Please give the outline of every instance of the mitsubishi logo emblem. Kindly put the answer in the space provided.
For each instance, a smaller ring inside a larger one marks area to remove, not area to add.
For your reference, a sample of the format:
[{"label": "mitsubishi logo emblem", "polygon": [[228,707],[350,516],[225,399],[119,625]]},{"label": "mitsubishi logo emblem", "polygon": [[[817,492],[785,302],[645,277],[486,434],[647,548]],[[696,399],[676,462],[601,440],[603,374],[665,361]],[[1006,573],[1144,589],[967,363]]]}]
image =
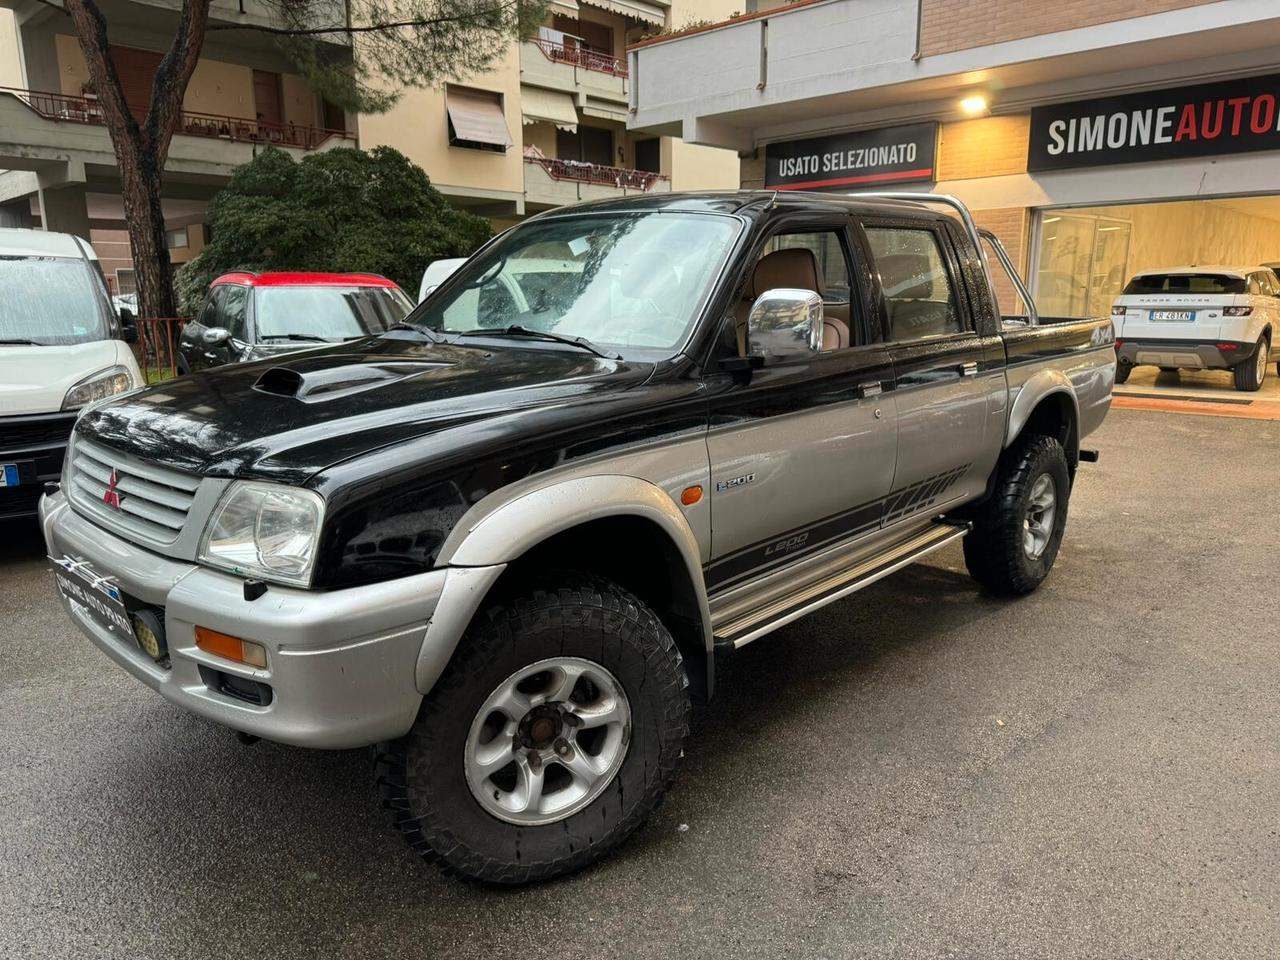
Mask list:
[{"label": "mitsubishi logo emblem", "polygon": [[113,467],[110,477],[108,485],[102,499],[105,504],[117,510],[121,510],[121,495],[117,490],[118,479],[119,481],[117,470]]}]

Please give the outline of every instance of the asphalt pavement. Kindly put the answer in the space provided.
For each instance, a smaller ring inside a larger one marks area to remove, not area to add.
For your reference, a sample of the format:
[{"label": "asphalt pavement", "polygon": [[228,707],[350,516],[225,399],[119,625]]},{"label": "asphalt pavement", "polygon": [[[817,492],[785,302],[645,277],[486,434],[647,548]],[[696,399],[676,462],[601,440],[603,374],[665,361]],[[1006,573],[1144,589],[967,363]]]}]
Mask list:
[{"label": "asphalt pavement", "polygon": [[1048,584],[1017,603],[984,598],[964,574],[959,549],[949,550],[745,648],[721,675],[719,697],[697,715],[681,777],[659,813],[610,860],[576,877],[517,891],[484,890],[437,876],[385,824],[371,788],[368,752],[319,753],[265,743],[242,747],[229,732],[177,710],[115,667],[72,629],[56,604],[37,536],[25,525],[0,527],[0,958],[41,958],[596,958],[1131,957],[1260,958],[1280,955],[1280,609],[1276,572],[1280,422],[1116,411],[1093,439],[1102,462],[1082,465],[1063,549]]}]

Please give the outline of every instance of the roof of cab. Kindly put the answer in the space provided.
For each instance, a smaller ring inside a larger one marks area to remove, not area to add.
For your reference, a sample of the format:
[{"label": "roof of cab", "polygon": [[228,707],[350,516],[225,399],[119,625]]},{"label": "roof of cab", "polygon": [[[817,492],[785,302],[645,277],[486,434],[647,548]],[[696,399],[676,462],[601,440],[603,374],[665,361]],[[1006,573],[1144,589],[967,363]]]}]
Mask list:
[{"label": "roof of cab", "polygon": [[255,273],[244,271],[238,271],[220,275],[210,285],[234,284],[250,286],[344,286],[371,287],[396,287],[395,282],[379,275],[362,273],[287,272],[269,272]]},{"label": "roof of cab", "polygon": [[[774,209],[816,212],[852,212],[885,214],[894,210],[945,216],[942,212],[924,203],[866,195],[779,190],[729,190],[715,191],[651,193],[577,204],[555,209],[539,215],[537,219],[580,213],[657,211],[738,214],[762,213]],[[928,194],[922,194],[922,200],[928,199]]]},{"label": "roof of cab", "polygon": [[0,257],[55,257],[96,260],[96,254],[88,243],[70,234],[22,228],[0,228]]}]

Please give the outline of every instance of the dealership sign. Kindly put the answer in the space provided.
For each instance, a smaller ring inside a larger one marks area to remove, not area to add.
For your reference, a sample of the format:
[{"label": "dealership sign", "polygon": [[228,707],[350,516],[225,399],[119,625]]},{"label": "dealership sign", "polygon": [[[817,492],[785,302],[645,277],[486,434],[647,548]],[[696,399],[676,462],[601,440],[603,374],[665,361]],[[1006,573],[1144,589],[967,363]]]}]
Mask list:
[{"label": "dealership sign", "polygon": [[765,151],[765,186],[788,190],[822,189],[933,180],[937,131],[937,123],[918,124],[768,144]]},{"label": "dealership sign", "polygon": [[1033,171],[1187,158],[1280,148],[1280,111],[1276,108],[1280,91],[1280,75],[1258,77],[1034,108],[1031,114],[1031,135],[1028,168]]}]

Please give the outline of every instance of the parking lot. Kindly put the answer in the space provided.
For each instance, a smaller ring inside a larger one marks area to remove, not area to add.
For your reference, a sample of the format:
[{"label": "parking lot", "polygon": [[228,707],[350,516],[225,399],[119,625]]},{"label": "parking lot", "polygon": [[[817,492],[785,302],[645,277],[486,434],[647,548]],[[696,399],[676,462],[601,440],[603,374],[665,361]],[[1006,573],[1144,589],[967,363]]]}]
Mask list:
[{"label": "parking lot", "polygon": [[1275,584],[1277,422],[1117,410],[1091,441],[1102,461],[1082,466],[1064,548],[1047,586],[1021,602],[997,602],[976,592],[954,548],[746,648],[721,674],[719,698],[698,713],[680,780],[653,821],[606,863],[565,881],[507,893],[443,880],[386,827],[370,786],[370,755],[239,745],[231,734],[177,710],[111,665],[69,626],[54,602],[38,539],[29,527],[9,527],[0,581],[0,956],[5,957],[754,957],[1274,957],[1280,950],[1280,717],[1275,644],[1280,603]]}]

